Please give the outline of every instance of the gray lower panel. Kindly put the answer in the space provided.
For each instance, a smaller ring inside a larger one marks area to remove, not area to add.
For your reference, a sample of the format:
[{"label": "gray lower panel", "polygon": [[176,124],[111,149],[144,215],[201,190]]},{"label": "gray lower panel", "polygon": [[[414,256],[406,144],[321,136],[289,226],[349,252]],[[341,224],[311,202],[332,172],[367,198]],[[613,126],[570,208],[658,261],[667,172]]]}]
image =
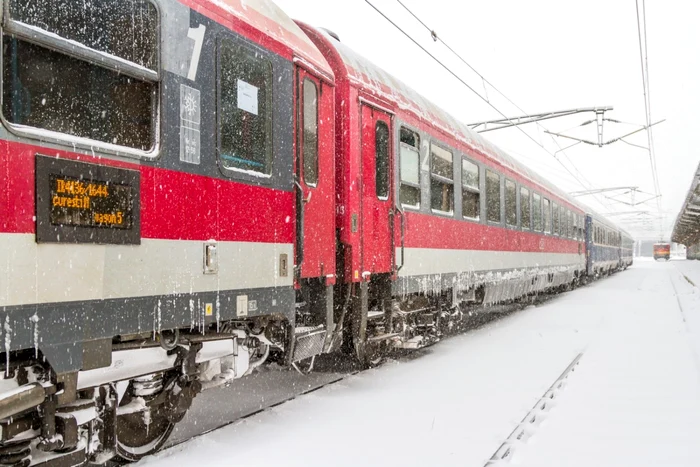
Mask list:
[{"label": "gray lower panel", "polygon": [[[1,351],[33,349],[40,351],[58,373],[83,369],[84,342],[111,339],[113,336],[148,332],[156,332],[161,329],[184,328],[201,329],[210,324],[231,319],[269,315],[294,320],[294,289],[290,286],[182,294],[56,303],[3,307],[0,311]],[[248,296],[246,301],[237,300],[242,295]],[[241,310],[241,303],[245,303],[247,310]],[[91,367],[95,365],[86,360],[85,364]]]},{"label": "gray lower panel", "polygon": [[[531,287],[526,287],[528,294],[532,288],[539,290],[552,286],[560,285],[555,278],[560,277],[572,277],[578,269],[580,275],[584,273],[581,265],[566,265],[537,268],[479,271],[453,273],[401,276],[393,284],[393,294],[399,296],[416,293],[435,294],[455,288],[459,291],[464,291],[477,286],[498,286],[503,283],[514,282],[531,283]],[[547,276],[552,276],[550,281]]]}]

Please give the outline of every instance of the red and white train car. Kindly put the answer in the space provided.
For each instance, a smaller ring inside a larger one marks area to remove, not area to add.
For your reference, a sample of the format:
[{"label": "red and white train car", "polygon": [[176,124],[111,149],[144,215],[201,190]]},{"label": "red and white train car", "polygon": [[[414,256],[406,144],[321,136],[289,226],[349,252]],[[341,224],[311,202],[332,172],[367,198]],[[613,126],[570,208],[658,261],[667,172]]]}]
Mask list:
[{"label": "red and white train car", "polygon": [[583,210],[573,200],[392,76],[349,49],[331,33],[300,24],[327,58],[336,77],[337,213],[342,282],[352,284],[358,299],[354,317],[359,320],[357,340],[371,342],[389,341],[394,345],[413,347],[426,343],[431,337],[427,330],[457,312],[459,303],[495,304],[571,283],[585,271]]},{"label": "red and white train car", "polygon": [[[133,460],[159,448],[201,388],[246,375],[276,348],[283,350],[290,363],[319,353],[331,343],[325,328],[335,269],[334,235],[333,74],[327,62],[305,34],[271,2],[263,0],[89,0],[42,0],[41,2],[2,1],[2,122],[0,136],[0,307],[4,380],[0,381],[0,464],[25,465],[32,454],[36,462],[45,454],[64,466],[114,455]],[[297,308],[305,318],[296,326]],[[305,306],[294,305],[309,296]]]}]

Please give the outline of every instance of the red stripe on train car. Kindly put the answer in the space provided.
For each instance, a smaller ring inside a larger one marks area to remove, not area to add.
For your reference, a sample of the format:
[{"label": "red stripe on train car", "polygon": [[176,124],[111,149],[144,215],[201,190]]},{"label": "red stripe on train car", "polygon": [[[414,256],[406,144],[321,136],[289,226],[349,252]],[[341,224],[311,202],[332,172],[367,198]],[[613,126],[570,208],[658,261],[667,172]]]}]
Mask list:
[{"label": "red stripe on train car", "polygon": [[[271,243],[292,243],[294,239],[294,193],[169,170],[142,167],[141,195],[142,203],[142,237],[190,240],[205,240],[211,238],[223,241],[262,242]],[[218,204],[212,195],[218,192]]]},{"label": "red stripe on train car", "polygon": [[[405,247],[412,248],[505,251],[563,253],[579,254],[578,241],[552,236],[546,236],[541,234],[459,220],[434,215],[406,212]],[[400,238],[396,244],[400,246]]]},{"label": "red stripe on train car", "polygon": [[277,243],[294,243],[294,193],[268,188],[159,168],[18,143],[0,141],[0,173],[4,181],[0,196],[0,233],[35,233],[35,155],[39,154],[114,167],[127,168],[141,171],[141,234],[142,238],[197,240],[208,240]]}]

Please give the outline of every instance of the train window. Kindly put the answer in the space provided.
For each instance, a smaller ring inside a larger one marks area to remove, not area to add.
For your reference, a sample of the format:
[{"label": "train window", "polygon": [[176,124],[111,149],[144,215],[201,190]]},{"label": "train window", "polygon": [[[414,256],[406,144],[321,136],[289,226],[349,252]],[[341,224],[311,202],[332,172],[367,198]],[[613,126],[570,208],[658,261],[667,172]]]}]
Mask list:
[{"label": "train window", "polygon": [[479,180],[479,167],[470,160],[462,159],[462,214],[464,218],[478,220],[480,216],[480,203]]},{"label": "train window", "polygon": [[568,237],[568,227],[566,215],[566,210],[567,209],[562,206],[560,206],[560,235],[563,239]]},{"label": "train window", "polygon": [[157,85],[153,82],[139,80],[106,68],[5,35],[3,39],[3,115],[11,123],[146,151],[155,145],[155,112]]},{"label": "train window", "polygon": [[560,236],[564,238],[568,238],[568,226],[566,214],[567,210],[562,206],[560,206]]},{"label": "train window", "polygon": [[[144,151],[150,150],[155,146],[157,122],[158,64],[158,11],[149,0],[122,2],[98,0],[76,7],[72,0],[43,0],[39,2],[12,0],[5,3],[7,15],[3,37],[3,114],[9,123],[20,125],[25,129],[35,128],[72,136]],[[19,37],[29,38],[26,42]]]},{"label": "train window", "polygon": [[486,169],[486,193],[487,215],[487,221],[501,223],[501,208],[500,185],[500,176],[496,173]]},{"label": "train window", "polygon": [[574,234],[575,236],[573,222],[574,218],[572,212],[568,210],[567,211],[567,237],[571,239],[574,239]]},{"label": "train window", "polygon": [[540,232],[542,231],[542,210],[541,197],[538,193],[533,193],[533,203],[532,207],[533,221],[533,230]]},{"label": "train window", "polygon": [[531,229],[531,208],[530,191],[524,187],[520,187],[520,209],[521,225],[523,229]]},{"label": "train window", "polygon": [[552,233],[551,212],[550,204],[550,200],[546,198],[543,198],[543,219],[544,229],[545,233]]},{"label": "train window", "polygon": [[552,231],[554,235],[559,235],[560,233],[560,211],[559,207],[556,203],[552,202],[552,209],[553,227]]},{"label": "train window", "polygon": [[505,182],[505,216],[506,224],[512,226],[517,226],[517,196],[516,185],[513,181],[506,179]]},{"label": "train window", "polygon": [[585,234],[585,219],[583,216],[579,216],[579,236],[581,240],[585,240],[584,236]]},{"label": "train window", "polygon": [[[33,31],[46,31],[53,37],[58,37],[133,63],[141,67],[156,71],[158,64],[158,13],[156,7],[148,0],[115,1],[111,0],[93,0],[76,4],[75,0],[43,0],[36,2],[21,0],[9,0],[8,5],[9,17],[20,24],[33,27]],[[98,92],[93,87],[81,88],[76,82],[76,86],[82,90],[88,89],[93,92]],[[80,48],[73,47],[75,53],[81,53]],[[60,68],[61,74],[69,70],[65,68]],[[51,74],[45,76],[60,76],[60,74]]]},{"label": "train window", "polygon": [[388,199],[389,191],[389,180],[390,176],[389,167],[389,130],[387,124],[383,121],[377,121],[375,128],[375,186],[376,196],[381,199]]},{"label": "train window", "polygon": [[576,240],[578,240],[579,239],[578,234],[578,217],[575,213],[571,213],[572,215],[572,238]]},{"label": "train window", "polygon": [[421,190],[420,185],[420,155],[419,151],[420,143],[420,138],[418,134],[414,132],[402,127],[400,131],[400,191],[399,195],[401,204],[408,207],[416,208],[420,207]]},{"label": "train window", "polygon": [[431,143],[431,208],[435,211],[452,214],[454,209],[453,153]]},{"label": "train window", "polygon": [[316,84],[311,79],[305,78],[303,85],[303,177],[306,184],[312,186],[316,186],[318,179],[318,93]]},{"label": "train window", "polygon": [[237,44],[225,37],[221,42],[221,52],[219,64],[220,96],[219,120],[220,136],[219,156],[223,168],[234,171],[250,171],[267,175],[272,173],[272,66],[269,60],[258,53]]}]

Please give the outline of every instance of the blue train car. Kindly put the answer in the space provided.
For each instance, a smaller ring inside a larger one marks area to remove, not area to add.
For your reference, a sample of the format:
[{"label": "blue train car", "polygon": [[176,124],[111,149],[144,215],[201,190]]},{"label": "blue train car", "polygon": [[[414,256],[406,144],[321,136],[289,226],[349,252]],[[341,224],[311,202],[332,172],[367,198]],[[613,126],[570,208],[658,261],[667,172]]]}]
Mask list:
[{"label": "blue train car", "polygon": [[620,268],[625,269],[633,264],[633,260],[634,240],[627,232],[621,230],[621,263]]},{"label": "blue train car", "polygon": [[[613,224],[607,221],[601,216],[594,214],[587,213],[585,218],[586,238],[586,271],[589,276],[596,276],[609,274],[616,270],[623,268],[626,262],[631,262],[631,250],[625,253],[626,258],[623,259],[623,233],[620,229]],[[628,234],[624,233],[627,238],[630,238]]]}]

